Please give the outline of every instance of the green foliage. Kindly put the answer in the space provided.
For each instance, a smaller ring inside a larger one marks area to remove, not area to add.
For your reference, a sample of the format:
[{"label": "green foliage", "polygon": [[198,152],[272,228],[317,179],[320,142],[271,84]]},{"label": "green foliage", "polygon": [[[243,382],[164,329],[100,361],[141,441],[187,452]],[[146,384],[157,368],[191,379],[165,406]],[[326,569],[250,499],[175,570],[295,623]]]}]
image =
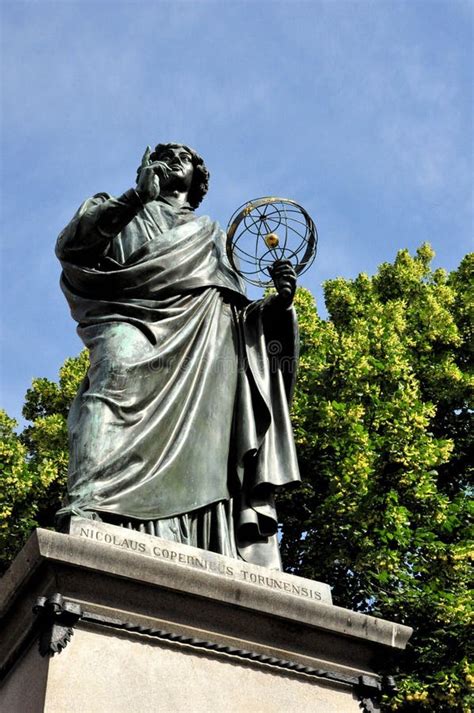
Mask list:
[{"label": "green foliage", "polygon": [[[432,249],[424,244],[412,258],[406,250],[400,251],[393,264],[384,263],[372,279],[363,273],[354,280],[336,279],[325,283],[325,297],[330,319],[319,318],[311,293],[300,288],[296,300],[301,332],[301,360],[293,418],[303,482],[299,489],[281,494],[278,509],[283,523],[282,551],[290,571],[332,584],[335,604],[408,624],[416,630],[406,651],[386,663],[388,673],[399,672],[399,692],[385,703],[387,710],[465,713],[471,710],[473,673],[468,664],[468,624],[472,616],[472,597],[469,586],[470,531],[473,421],[472,394],[473,255],[467,256],[455,272],[431,271]],[[36,378],[27,394],[23,415],[31,423],[17,436],[14,421],[0,411],[1,458],[0,539],[4,567],[22,546],[33,526],[51,526],[65,489],[67,457],[66,416],[87,366],[88,357],[86,352],[65,362],[58,383]]]},{"label": "green foliage", "polygon": [[410,625],[416,629],[406,653],[387,663],[388,671],[400,670],[399,693],[386,703],[387,710],[470,711],[473,676],[468,666],[468,624],[472,616],[469,570],[472,505],[469,498],[473,429],[472,392],[472,323],[474,254],[466,257],[454,273],[429,269],[433,251],[424,244],[413,259],[406,250],[400,251],[393,264],[384,263],[372,279],[362,273],[354,280],[335,279],[325,283],[325,296],[330,320],[319,319],[311,294],[301,289],[296,297],[302,340],[301,366],[293,415],[304,485],[296,492],[281,495],[278,510],[284,523],[282,549],[291,571],[332,584],[335,603]]},{"label": "green foliage", "polygon": [[4,570],[23,545],[34,527],[53,527],[54,515],[58,509],[65,492],[68,454],[66,419],[70,404],[86,371],[88,363],[88,355],[85,350],[78,358],[67,359],[60,371],[59,384],[44,378],[35,379],[26,396],[23,414],[31,423],[19,436],[15,430],[17,423],[6,415],[4,411],[0,411],[0,568]]}]

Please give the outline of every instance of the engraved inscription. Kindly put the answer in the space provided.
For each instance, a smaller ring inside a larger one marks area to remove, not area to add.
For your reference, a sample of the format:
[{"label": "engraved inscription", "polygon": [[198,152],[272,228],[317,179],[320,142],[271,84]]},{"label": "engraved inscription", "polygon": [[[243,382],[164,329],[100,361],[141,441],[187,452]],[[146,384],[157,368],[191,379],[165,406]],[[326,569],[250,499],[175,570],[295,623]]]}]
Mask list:
[{"label": "engraved inscription", "polygon": [[273,577],[255,574],[255,573],[242,570],[241,571],[242,578],[246,581],[275,589],[282,590],[295,595],[321,600],[321,593],[308,587],[294,584],[286,581],[282,581]]},{"label": "engraved inscription", "polygon": [[156,545],[152,550],[154,556],[158,558],[167,559],[171,561],[189,565],[200,569],[218,573],[219,574],[234,577],[234,571],[232,567],[201,557],[179,553],[172,549],[157,547]]},{"label": "engraved inscription", "polygon": [[236,566],[231,566],[227,563],[203,556],[193,555],[177,551],[170,544],[166,547],[151,544],[138,541],[128,534],[124,536],[107,532],[90,527],[81,526],[77,534],[82,537],[140,554],[206,571],[269,589],[286,592],[293,595],[318,601],[322,600],[321,592],[309,586],[291,582],[278,578],[277,573],[270,575],[257,574],[246,568],[242,562],[236,561]]}]

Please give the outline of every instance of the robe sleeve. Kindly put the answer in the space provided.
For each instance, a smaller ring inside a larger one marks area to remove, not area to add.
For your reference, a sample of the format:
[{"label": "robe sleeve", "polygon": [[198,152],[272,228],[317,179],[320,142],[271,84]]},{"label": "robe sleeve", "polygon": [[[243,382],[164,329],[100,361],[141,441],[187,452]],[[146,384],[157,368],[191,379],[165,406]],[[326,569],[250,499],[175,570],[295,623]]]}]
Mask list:
[{"label": "robe sleeve", "polygon": [[280,487],[298,483],[300,479],[296,452],[290,420],[289,408],[295,380],[298,357],[298,328],[294,308],[284,309],[270,296],[264,300],[252,303],[240,313],[241,342],[244,347],[243,366],[239,371],[236,408],[235,431],[237,474],[241,489],[236,498],[235,518],[238,550],[242,559],[272,569],[281,569],[277,538],[278,522],[273,494]]},{"label": "robe sleeve", "polygon": [[284,308],[280,303],[277,295],[271,294],[261,302],[262,314],[262,325],[265,338],[267,355],[273,366],[273,372],[276,368],[281,372],[288,405],[291,406],[294,392],[299,356],[299,333],[296,313],[293,305]]},{"label": "robe sleeve", "polygon": [[58,258],[74,264],[93,265],[102,257],[107,254],[111,240],[121,232],[132,220],[144,206],[137,193],[134,189],[130,189],[118,198],[111,197],[105,193],[98,194],[84,203],[71,221],[59,236],[56,246],[56,254]]}]

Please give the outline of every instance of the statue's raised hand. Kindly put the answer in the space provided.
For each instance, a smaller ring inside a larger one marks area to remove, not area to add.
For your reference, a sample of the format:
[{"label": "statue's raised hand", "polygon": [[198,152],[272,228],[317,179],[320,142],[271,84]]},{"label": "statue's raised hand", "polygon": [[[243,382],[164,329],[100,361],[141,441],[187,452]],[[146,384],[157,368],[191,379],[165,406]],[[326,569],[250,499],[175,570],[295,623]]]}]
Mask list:
[{"label": "statue's raised hand", "polygon": [[150,160],[151,150],[148,145],[143,155],[140,166],[137,173],[137,183],[136,190],[141,200],[144,204],[157,199],[160,193],[160,178],[166,180],[169,174],[170,170],[167,164],[162,161],[157,161],[153,162]]},{"label": "statue's raised hand", "polygon": [[279,297],[280,303],[285,307],[290,307],[293,301],[296,288],[296,274],[294,268],[289,260],[276,260],[269,270]]}]

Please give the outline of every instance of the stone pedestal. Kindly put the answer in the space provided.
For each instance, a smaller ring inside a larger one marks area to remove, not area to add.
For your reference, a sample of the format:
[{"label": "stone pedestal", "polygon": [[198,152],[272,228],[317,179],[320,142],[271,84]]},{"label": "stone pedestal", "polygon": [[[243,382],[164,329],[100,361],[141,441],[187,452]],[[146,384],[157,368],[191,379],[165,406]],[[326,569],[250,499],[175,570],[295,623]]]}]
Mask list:
[{"label": "stone pedestal", "polygon": [[389,648],[404,648],[411,633],[409,628],[333,606],[328,585],[273,571],[117,527],[78,519],[72,523],[70,535],[37,529],[3,579],[0,600],[2,635],[0,647],[0,710],[15,713],[201,713],[253,711],[267,713],[296,710],[300,713],[346,713],[375,710],[379,684],[374,665]]}]

